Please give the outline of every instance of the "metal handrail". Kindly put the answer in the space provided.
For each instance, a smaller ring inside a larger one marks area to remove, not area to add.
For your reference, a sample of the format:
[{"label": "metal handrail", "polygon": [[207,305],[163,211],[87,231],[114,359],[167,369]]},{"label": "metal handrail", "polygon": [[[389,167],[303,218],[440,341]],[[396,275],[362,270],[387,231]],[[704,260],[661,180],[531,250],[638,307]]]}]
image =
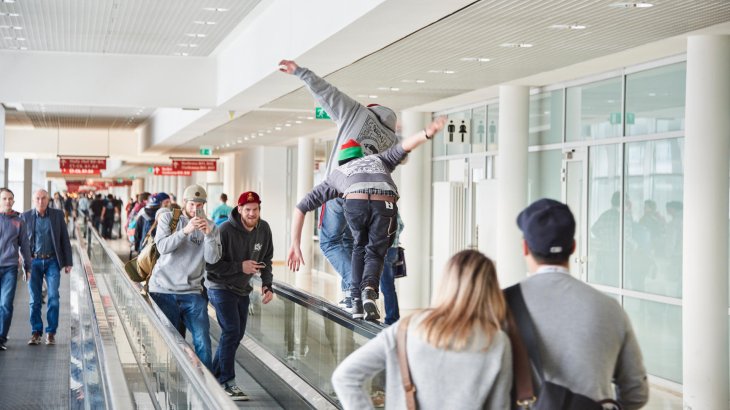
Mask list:
[{"label": "metal handrail", "polygon": [[[89,225],[87,233],[87,240],[95,240],[102,248],[104,252],[111,260],[117,274],[124,278],[123,282],[134,294],[135,304],[141,306],[146,317],[154,324],[154,328],[158,329],[165,343],[170,350],[172,356],[203,403],[211,409],[238,409],[235,404],[222,389],[216,379],[197,358],[194,352],[152,300],[147,300],[139,293],[140,287],[129,279],[125,272],[123,263],[116,254],[106,243],[95,229]],[[123,326],[129,338],[129,332],[126,328],[126,324],[122,321]],[[139,356],[135,355],[135,359],[139,360]],[[112,298],[113,304],[117,302]],[[155,401],[155,397],[150,397]]]}]

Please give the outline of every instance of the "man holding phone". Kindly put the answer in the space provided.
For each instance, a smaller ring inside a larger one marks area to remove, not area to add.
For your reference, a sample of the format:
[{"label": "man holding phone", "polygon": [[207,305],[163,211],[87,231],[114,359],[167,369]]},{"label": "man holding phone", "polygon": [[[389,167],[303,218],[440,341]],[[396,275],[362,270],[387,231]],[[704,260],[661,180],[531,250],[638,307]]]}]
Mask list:
[{"label": "man holding phone", "polygon": [[260,198],[257,193],[250,191],[240,195],[237,205],[230,213],[227,221],[219,226],[222,249],[221,259],[215,264],[206,264],[206,285],[210,302],[216,311],[216,316],[221,329],[221,335],[217,351],[213,357],[213,373],[231,399],[241,401],[249,400],[248,396],[240,390],[235,381],[235,353],[244,335],[247,321],[250,300],[249,296],[253,289],[249,281],[255,275],[260,275],[262,283],[261,292],[263,305],[273,300],[272,273],[273,242],[271,230],[268,223],[260,218]]},{"label": "man holding phone", "polygon": [[175,328],[180,329],[181,321],[191,333],[195,351],[201,362],[212,370],[212,364],[207,301],[202,293],[205,263],[215,263],[221,258],[221,244],[218,230],[214,223],[205,217],[204,208],[207,198],[206,190],[198,185],[191,185],[185,189],[183,197],[183,211],[175,228],[171,231],[172,212],[165,212],[160,216],[155,235],[155,242],[160,255],[149,280],[149,294]]}]

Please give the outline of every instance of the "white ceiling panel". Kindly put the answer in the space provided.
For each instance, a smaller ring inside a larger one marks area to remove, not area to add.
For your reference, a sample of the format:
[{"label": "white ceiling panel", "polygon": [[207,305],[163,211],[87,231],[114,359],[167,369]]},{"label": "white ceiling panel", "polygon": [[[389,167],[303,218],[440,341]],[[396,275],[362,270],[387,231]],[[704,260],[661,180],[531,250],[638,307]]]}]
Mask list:
[{"label": "white ceiling panel", "polygon": [[[208,56],[221,42],[256,6],[261,0],[17,0],[13,3],[0,2],[0,49],[114,54],[165,55],[185,54],[191,56]],[[211,9],[222,9],[226,11],[216,11]]]}]

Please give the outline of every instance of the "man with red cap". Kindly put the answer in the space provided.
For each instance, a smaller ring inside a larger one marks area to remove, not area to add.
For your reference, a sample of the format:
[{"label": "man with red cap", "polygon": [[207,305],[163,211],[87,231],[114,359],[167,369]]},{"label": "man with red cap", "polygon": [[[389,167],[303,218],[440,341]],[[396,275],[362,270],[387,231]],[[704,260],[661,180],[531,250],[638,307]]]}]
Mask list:
[{"label": "man with red cap", "polygon": [[218,262],[206,265],[206,285],[210,302],[216,310],[216,317],[221,328],[221,335],[217,350],[213,356],[213,371],[218,381],[233,400],[249,400],[248,396],[237,386],[235,379],[235,354],[245,331],[250,300],[249,296],[253,289],[249,281],[255,275],[260,275],[262,283],[262,301],[265,305],[273,299],[272,276],[273,243],[271,230],[268,223],[260,218],[260,198],[257,193],[250,191],[240,195],[237,206],[231,210],[227,221],[221,224],[219,228],[222,247],[222,255]]},{"label": "man with red cap", "polygon": [[405,158],[409,152],[431,138],[443,128],[445,121],[443,117],[435,120],[422,131],[405,139],[400,143],[380,154],[365,156],[359,144],[353,140],[349,140],[342,146],[338,156],[339,167],[330,174],[325,181],[318,185],[296,205],[292,223],[292,245],[287,256],[287,263],[290,269],[297,270],[304,261],[300,249],[301,233],[305,214],[331,199],[341,197],[345,198],[345,217],[354,237],[354,245],[351,259],[352,277],[350,292],[352,296],[352,318],[363,318],[367,320],[378,320],[380,316],[374,300],[378,298],[378,288],[386,251],[392,244],[397,227],[397,188],[390,174]]},{"label": "man with red cap", "polygon": [[[366,155],[382,153],[396,144],[398,140],[395,133],[397,120],[395,112],[390,108],[376,104],[364,106],[305,67],[299,67],[293,60],[281,60],[280,71],[301,78],[317,102],[337,124],[338,129],[333,150],[330,154],[326,168],[326,175],[329,175],[336,166],[335,162],[338,148],[348,140],[352,139],[361,146],[362,151]],[[343,199],[336,198],[327,202],[321,215],[319,238],[320,247],[324,255],[341,276],[341,288],[346,295],[338,304],[345,309],[351,309],[351,298],[348,291],[351,279],[351,257],[353,249],[353,238],[345,220]]]}]

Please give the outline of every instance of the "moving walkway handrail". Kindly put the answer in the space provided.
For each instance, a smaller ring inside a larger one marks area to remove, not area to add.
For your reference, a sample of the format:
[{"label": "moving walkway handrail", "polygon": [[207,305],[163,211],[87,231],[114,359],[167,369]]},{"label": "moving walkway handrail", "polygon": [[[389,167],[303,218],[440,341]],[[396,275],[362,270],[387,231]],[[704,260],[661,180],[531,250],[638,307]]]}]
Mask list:
[{"label": "moving walkway handrail", "polygon": [[[120,280],[132,296],[134,304],[140,306],[146,318],[154,324],[153,328],[159,332],[171,354],[172,358],[182,371],[185,378],[192,388],[187,393],[193,393],[200,398],[199,402],[204,408],[217,409],[237,409],[236,405],[220,387],[219,383],[198,359],[194,352],[186,342],[179,334],[177,330],[164,316],[154,303],[149,303],[139,292],[140,288],[126,276],[122,262],[116,254],[99,235],[97,231],[89,226],[86,238],[88,242],[89,258],[92,250],[91,241],[95,241],[102,249],[113,265],[114,273],[124,279]],[[130,343],[135,353],[135,358],[140,366],[146,366],[140,359],[141,352],[136,351],[134,343]],[[131,334],[125,323],[121,321],[129,339]],[[156,400],[155,392],[150,391],[151,399]],[[112,297],[115,308],[119,311],[116,300]]]}]

